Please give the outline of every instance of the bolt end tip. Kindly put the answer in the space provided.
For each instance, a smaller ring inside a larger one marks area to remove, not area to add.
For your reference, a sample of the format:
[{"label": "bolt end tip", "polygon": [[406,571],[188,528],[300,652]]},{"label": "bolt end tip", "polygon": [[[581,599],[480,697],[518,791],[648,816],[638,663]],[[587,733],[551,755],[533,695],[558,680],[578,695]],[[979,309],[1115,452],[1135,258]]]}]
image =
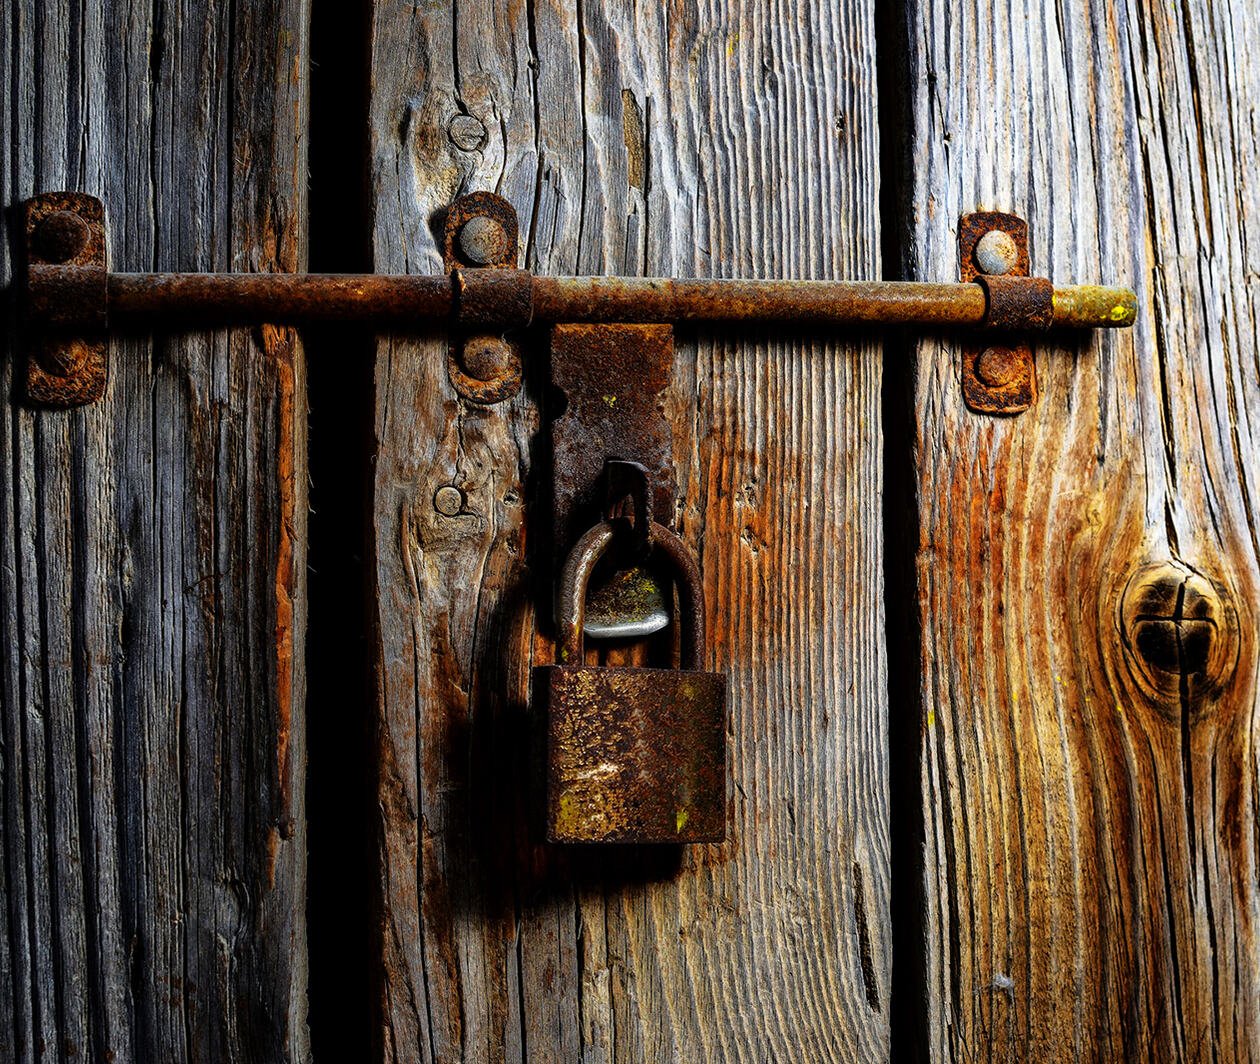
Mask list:
[{"label": "bolt end tip", "polygon": [[1137,318],[1137,297],[1133,290],[1126,288],[1099,286],[1073,286],[1056,289],[1053,298],[1053,325],[1065,327],[1092,328],[1100,327],[1121,328],[1131,327]]}]

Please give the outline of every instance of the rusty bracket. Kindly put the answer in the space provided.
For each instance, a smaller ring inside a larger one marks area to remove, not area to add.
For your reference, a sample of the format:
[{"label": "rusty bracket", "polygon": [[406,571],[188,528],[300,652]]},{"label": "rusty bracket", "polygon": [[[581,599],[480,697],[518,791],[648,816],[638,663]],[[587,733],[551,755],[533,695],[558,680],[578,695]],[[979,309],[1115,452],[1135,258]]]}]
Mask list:
[{"label": "rusty bracket", "polygon": [[551,423],[553,507],[553,553],[557,566],[578,537],[603,518],[610,494],[605,464],[610,460],[641,465],[647,488],[643,509],[663,525],[671,525],[677,491],[671,429],[664,413],[664,393],[671,378],[674,356],[673,327],[660,324],[560,324],[552,328],[550,346],[551,383],[562,398],[563,408]]},{"label": "rusty bracket", "polygon": [[[450,205],[445,218],[442,249],[445,267],[453,282],[456,321],[465,327],[452,332],[448,349],[448,376],[462,398],[485,406],[505,400],[519,393],[522,380],[522,360],[519,342],[490,327],[494,322],[503,322],[503,301],[521,303],[516,320],[508,324],[528,325],[531,315],[528,287],[513,283],[521,274],[516,270],[519,252],[519,226],[514,207],[499,195],[482,191],[460,197]],[[486,270],[508,271],[500,277],[479,274]]]},{"label": "rusty bracket", "polygon": [[985,328],[996,331],[965,344],[962,353],[962,380],[965,403],[974,412],[996,415],[1014,415],[1035,404],[1037,393],[1036,368],[1027,332],[1050,328],[1054,312],[1054,287],[1049,280],[1029,277],[1028,225],[1021,217],[1001,212],[977,212],[962,216],[959,229],[960,280],[982,284],[987,298]]},{"label": "rusty bracket", "polygon": [[[23,235],[27,286],[33,297],[26,306],[29,351],[26,370],[26,398],[34,405],[68,407],[92,403],[103,396],[108,374],[106,332],[107,282],[108,272],[104,205],[100,199],[82,193],[54,192],[35,197],[25,202]],[[39,284],[46,278],[53,283]]]}]

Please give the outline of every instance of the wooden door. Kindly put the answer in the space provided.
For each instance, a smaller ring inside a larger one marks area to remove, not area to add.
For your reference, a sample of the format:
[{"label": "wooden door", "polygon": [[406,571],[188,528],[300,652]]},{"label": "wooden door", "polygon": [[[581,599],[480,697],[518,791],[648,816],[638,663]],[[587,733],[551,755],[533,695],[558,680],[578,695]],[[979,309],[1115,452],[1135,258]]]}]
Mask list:
[{"label": "wooden door", "polygon": [[37,191],[78,188],[106,200],[115,270],[304,270],[357,270],[439,273],[442,210],[465,191],[497,191],[522,219],[522,264],[541,274],[956,279],[960,214],[1005,209],[1029,220],[1034,274],[1135,287],[1140,313],[1134,330],[1038,339],[1036,406],[1009,419],[971,413],[961,398],[959,337],[924,331],[680,328],[667,405],[680,491],[674,523],[700,559],[711,629],[706,664],[731,680],[729,838],[722,846],[584,853],[542,845],[529,825],[529,670],[554,654],[538,611],[548,601],[545,335],[528,336],[525,389],[498,405],[463,401],[447,378],[447,335],[252,329],[116,333],[105,400],[76,411],[38,411],[22,400],[23,332],[9,307],[0,383],[0,1061],[495,1061],[1250,1060],[1260,1055],[1260,908],[1255,609],[1260,576],[1252,424],[1260,413],[1257,315],[1260,32],[1243,3],[1136,5],[1116,0],[674,0],[661,4],[598,0],[257,0],[233,4],[7,0],[0,24],[0,181],[7,210]]}]

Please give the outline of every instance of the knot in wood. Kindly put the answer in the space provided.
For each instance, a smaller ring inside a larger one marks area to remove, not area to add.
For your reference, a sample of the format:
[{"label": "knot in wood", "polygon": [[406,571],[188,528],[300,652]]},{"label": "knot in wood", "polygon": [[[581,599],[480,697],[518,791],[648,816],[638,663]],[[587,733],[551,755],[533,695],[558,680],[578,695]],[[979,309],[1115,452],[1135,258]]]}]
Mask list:
[{"label": "knot in wood", "polygon": [[1226,592],[1203,574],[1180,562],[1166,561],[1144,565],[1130,579],[1122,597],[1120,622],[1125,651],[1149,692],[1161,701],[1175,702],[1185,709],[1207,691],[1218,688],[1232,676],[1236,662],[1236,614]]},{"label": "knot in wood", "polygon": [[453,144],[462,151],[470,152],[478,150],[484,145],[487,138],[487,132],[482,122],[474,116],[460,113],[451,118],[447,128],[449,136]]}]

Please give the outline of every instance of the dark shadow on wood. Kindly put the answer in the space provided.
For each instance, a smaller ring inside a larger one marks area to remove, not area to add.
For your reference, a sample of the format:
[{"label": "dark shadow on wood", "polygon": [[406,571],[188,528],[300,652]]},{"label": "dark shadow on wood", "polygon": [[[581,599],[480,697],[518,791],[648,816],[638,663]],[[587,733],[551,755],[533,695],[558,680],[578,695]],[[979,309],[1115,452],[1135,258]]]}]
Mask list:
[{"label": "dark shadow on wood", "polygon": [[[890,999],[890,1059],[896,1064],[916,1064],[928,1057],[928,1009],[926,971],[923,793],[920,760],[922,746],[921,635],[915,563],[919,537],[914,473],[916,333],[892,328],[884,336],[884,371],[882,392],[885,556],[884,593],[887,638],[891,904],[893,959]],[[908,16],[902,3],[879,4],[876,60],[881,148],[881,225],[882,277],[887,280],[912,280],[911,219],[906,208],[912,166],[913,124],[910,110]]]},{"label": "dark shadow on wood", "polygon": [[[323,326],[306,331],[310,417],[310,541],[307,730],[309,746],[307,788],[309,854],[307,907],[310,976],[309,1017],[313,1057],[318,1062],[364,1060],[373,1037],[379,968],[372,872],[376,864],[374,810],[376,783],[371,736],[375,716],[370,647],[369,579],[366,565],[370,500],[375,337],[363,327]],[[313,0],[311,30],[309,268],[315,272],[369,272],[373,269],[367,189],[370,5],[364,0]]]}]

